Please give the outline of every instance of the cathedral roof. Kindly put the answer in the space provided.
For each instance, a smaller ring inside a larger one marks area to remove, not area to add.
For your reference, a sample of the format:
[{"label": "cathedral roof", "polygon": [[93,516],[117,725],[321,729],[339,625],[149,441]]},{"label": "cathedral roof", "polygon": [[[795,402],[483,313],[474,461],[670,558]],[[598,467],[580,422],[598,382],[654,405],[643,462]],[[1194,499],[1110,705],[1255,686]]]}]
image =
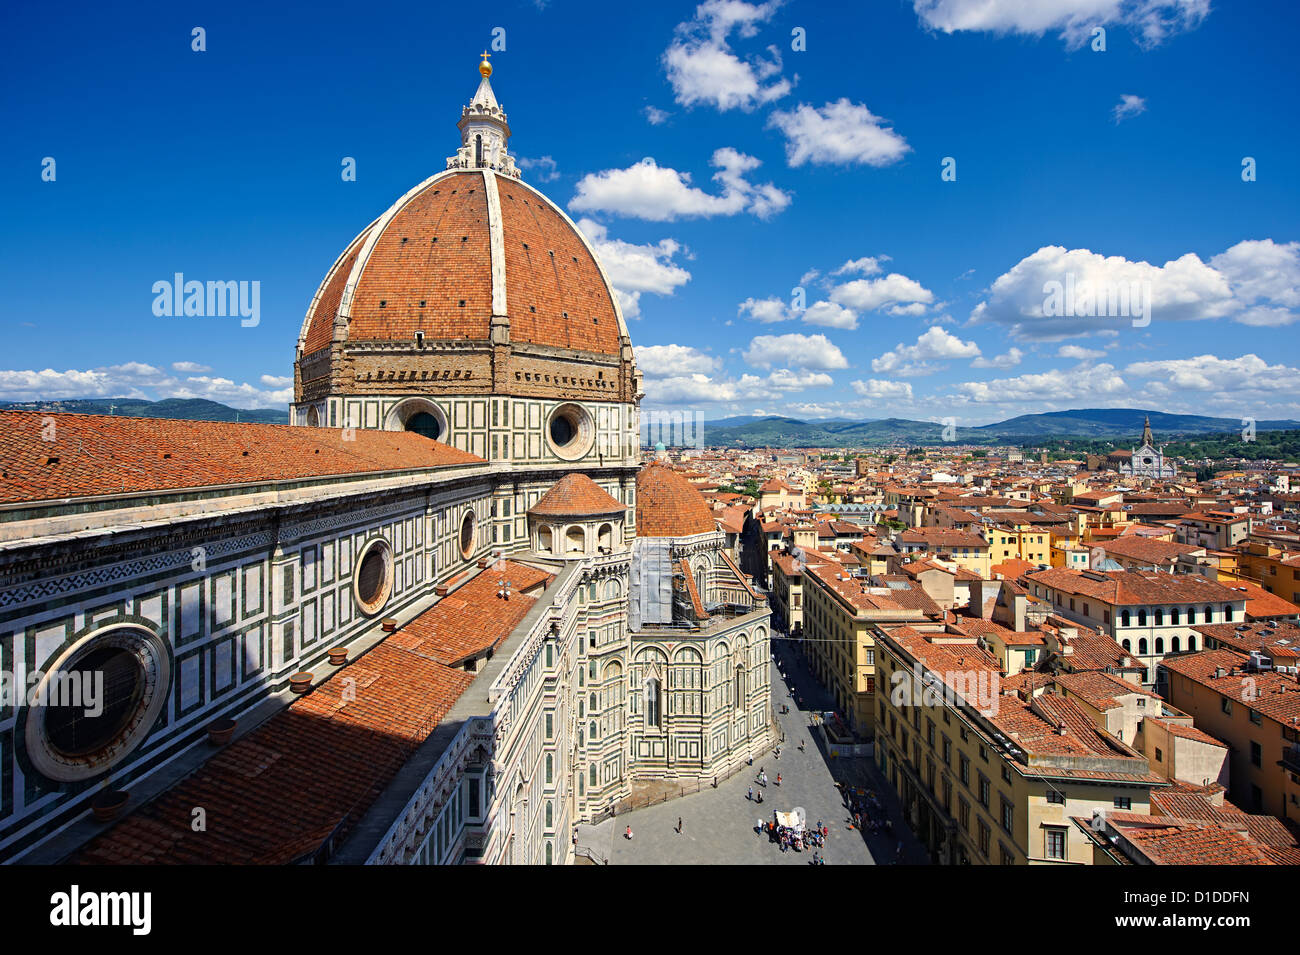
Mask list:
[{"label": "cathedral roof", "polygon": [[611,286],[588,241],[558,205],[522,181],[506,147],[510,130],[491,87],[486,61],[477,91],[458,122],[463,146],[448,162],[448,168],[411,189],[348,244],[322,282],[307,311],[298,342],[298,361],[321,352],[334,342],[413,343],[421,332],[425,349],[494,341],[493,327],[508,328],[509,343],[561,348],[618,357],[629,338]]},{"label": "cathedral roof", "polygon": [[300,338],[299,359],[328,348],[333,341],[413,342],[421,331],[428,347],[443,343],[489,342],[493,316],[509,318],[509,341],[618,356],[626,334],[610,286],[589,244],[560,208],[532,187],[487,168],[440,172],[409,192],[351,242],[325,278],[309,307]]},{"label": "cathedral roof", "polygon": [[[479,575],[290,705],[213,756],[201,768],[76,851],[69,862],[99,864],[286,864],[310,859],[343,840],[475,679],[475,674],[442,663],[499,645],[522,621],[537,600],[521,592],[551,579],[535,569],[509,560],[502,569],[493,568]],[[212,827],[196,834],[190,824],[193,806],[204,806]],[[497,597],[500,578],[510,579],[514,591],[508,601]],[[455,630],[474,634],[468,649],[446,635]],[[365,692],[349,692],[353,679]],[[291,793],[307,794],[309,798],[288,798]]]},{"label": "cathedral roof", "polygon": [[19,411],[0,411],[0,458],[4,461],[0,503],[136,493],[419,469],[484,462],[480,457],[411,432],[296,427],[275,425]]},{"label": "cathedral roof", "polygon": [[654,461],[642,469],[636,478],[637,494],[636,520],[638,537],[685,537],[715,531],[716,527],[713,513],[700,491],[684,477],[671,468]]},{"label": "cathedral roof", "polygon": [[537,503],[527,510],[529,514],[540,516],[567,516],[572,517],[591,516],[622,512],[626,506],[597,485],[590,477],[580,473],[571,473],[564,477],[550,488]]}]

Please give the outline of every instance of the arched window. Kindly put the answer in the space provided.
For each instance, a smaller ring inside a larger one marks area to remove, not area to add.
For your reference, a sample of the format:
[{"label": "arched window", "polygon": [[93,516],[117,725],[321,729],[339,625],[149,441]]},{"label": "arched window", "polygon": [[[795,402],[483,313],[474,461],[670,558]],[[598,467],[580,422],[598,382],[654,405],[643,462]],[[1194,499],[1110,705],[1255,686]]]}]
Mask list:
[{"label": "arched window", "polygon": [[603,553],[608,553],[612,550],[613,536],[613,529],[611,524],[607,523],[600,525],[597,536],[598,547]]},{"label": "arched window", "polygon": [[547,754],[545,761],[545,779],[547,784],[553,783],[553,758],[552,754]]},{"label": "arched window", "polygon": [[598,712],[597,696],[594,692],[589,695],[589,712],[595,713]]},{"label": "arched window", "polygon": [[645,682],[646,708],[646,726],[658,728],[661,726],[661,693],[659,680],[652,678]]},{"label": "arched window", "polygon": [[1204,619],[1206,624],[1212,623],[1212,609],[1209,605],[1204,608]]},{"label": "arched window", "polygon": [[1229,605],[1225,605],[1224,610],[1224,620],[1227,622],[1231,622],[1233,619],[1233,608]]},{"label": "arched window", "polygon": [[[553,828],[553,804],[548,800],[545,805],[545,827],[549,829]],[[548,842],[547,848],[549,851],[550,847]]]},{"label": "arched window", "polygon": [[1180,652],[1180,648],[1181,642],[1179,636],[1174,636],[1171,640],[1171,652],[1176,653]]},{"label": "arched window", "polygon": [[1156,609],[1154,612],[1154,622],[1155,626],[1163,626],[1164,620],[1164,616],[1163,609]]},{"label": "arched window", "polygon": [[1131,623],[1130,613],[1127,609],[1121,612],[1121,626],[1125,627],[1129,627]]},{"label": "arched window", "polygon": [[1131,652],[1131,639],[1125,638],[1122,642],[1123,649],[1127,652]]},{"label": "arched window", "polygon": [[404,430],[419,434],[431,440],[437,440],[441,434],[441,424],[434,415],[426,411],[419,411],[405,420]]},{"label": "arched window", "polygon": [[1138,611],[1138,627],[1146,626],[1147,622],[1147,615],[1145,609],[1143,609]]},{"label": "arched window", "polygon": [[1164,643],[1163,638],[1156,637],[1154,641],[1155,653],[1159,655],[1164,653]]},{"label": "arched window", "polygon": [[1187,622],[1189,626],[1197,623],[1196,612],[1194,608],[1188,608],[1187,613]]},{"label": "arched window", "polygon": [[476,167],[481,167],[483,164],[483,158],[482,139],[481,135],[475,135],[475,161]]},{"label": "arched window", "polygon": [[552,843],[548,841],[545,846],[545,865],[552,865],[553,861],[553,848]]},{"label": "arched window", "polygon": [[569,528],[566,532],[566,554],[581,554],[585,553],[586,547],[586,537],[584,528],[576,525]]},{"label": "arched window", "polygon": [[597,724],[593,721],[589,723],[589,733],[588,735],[590,740],[595,741],[598,737]]},{"label": "arched window", "polygon": [[734,705],[736,709],[742,709],[747,696],[747,675],[743,666],[738,664],[735,668],[734,687]]},{"label": "arched window", "polygon": [[1196,640],[1195,636],[1189,635],[1188,640],[1188,651],[1193,653],[1196,649]]},{"label": "arched window", "polygon": [[597,768],[596,764],[592,763],[589,768],[589,781],[591,786],[595,788],[598,784],[597,779]]},{"label": "arched window", "polygon": [[1171,624],[1175,626],[1180,625],[1180,611],[1176,608],[1171,610]]},{"label": "arched window", "polygon": [[538,530],[537,548],[538,552],[544,554],[552,552],[553,546],[553,534],[550,526],[542,525]]},{"label": "arched window", "polygon": [[1146,638],[1140,638],[1138,642],[1138,655],[1146,655],[1148,652],[1148,644]]}]

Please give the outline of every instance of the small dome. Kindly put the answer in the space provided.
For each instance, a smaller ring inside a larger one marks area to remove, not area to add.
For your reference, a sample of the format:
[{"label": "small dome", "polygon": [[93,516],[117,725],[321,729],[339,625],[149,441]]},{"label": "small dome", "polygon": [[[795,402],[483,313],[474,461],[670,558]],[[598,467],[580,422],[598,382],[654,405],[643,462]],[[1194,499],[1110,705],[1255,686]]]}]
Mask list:
[{"label": "small dome", "polygon": [[626,506],[601,488],[590,477],[580,473],[572,473],[567,475],[550,488],[536,504],[528,510],[529,515],[571,517],[594,516],[621,513]]},{"label": "small dome", "polygon": [[662,442],[657,442],[655,446],[655,452],[666,451],[666,445]]},{"label": "small dome", "polygon": [[637,533],[639,537],[685,537],[716,531],[716,525],[712,511],[700,491],[683,476],[671,468],[658,463],[651,463],[641,470],[637,477]]}]

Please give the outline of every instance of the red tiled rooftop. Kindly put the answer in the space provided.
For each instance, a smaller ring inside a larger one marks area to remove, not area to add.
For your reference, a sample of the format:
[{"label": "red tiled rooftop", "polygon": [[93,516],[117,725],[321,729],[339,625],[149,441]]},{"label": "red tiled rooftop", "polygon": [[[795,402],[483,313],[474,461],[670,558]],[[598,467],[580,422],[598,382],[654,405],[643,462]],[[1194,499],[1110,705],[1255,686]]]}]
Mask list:
[{"label": "red tiled rooftop", "polygon": [[584,474],[575,472],[567,475],[557,482],[528,510],[529,514],[541,516],[586,516],[610,514],[623,511],[625,506]]},{"label": "red tiled rooftop", "polygon": [[[399,201],[390,218],[377,220],[350,244],[323,285],[305,323],[304,357],[330,344],[344,284],[353,281],[347,340],[413,341],[418,330],[430,340],[487,342],[493,310],[491,244],[485,176],[494,176],[499,198],[506,292],[511,341],[619,355],[620,331],[610,292],[584,239],[549,200],[519,180],[477,170],[443,174]],[[368,239],[374,243],[354,279],[351,274]]]},{"label": "red tiled rooftop", "polygon": [[[205,763],[198,770],[79,849],[69,861],[92,864],[288,864],[314,855],[331,836],[340,841],[415,751],[425,741],[475,677],[444,662],[469,655],[464,648],[497,646],[515,627],[535,601],[518,591],[506,602],[495,597],[500,570],[490,568],[409,624]],[[509,561],[503,572],[523,590],[545,581],[549,575]],[[206,810],[207,831],[192,832],[190,815],[196,805]]]},{"label": "red tiled rooftop", "polygon": [[414,433],[355,429],[350,430],[255,424],[4,410],[0,416],[0,503],[48,501],[88,496],[154,492],[357,474],[412,470],[483,462],[479,457]]},{"label": "red tiled rooftop", "polygon": [[637,493],[636,516],[638,537],[685,537],[716,531],[716,525],[713,513],[699,490],[682,475],[666,465],[655,462],[646,466],[638,473],[636,481]]},{"label": "red tiled rooftop", "polygon": [[[503,566],[492,564],[462,587],[452,592],[408,623],[387,640],[413,653],[424,655],[446,665],[455,666],[470,658],[496,649],[522,620],[537,599],[525,592],[549,583],[554,577],[544,571],[511,561],[505,561]],[[504,589],[501,580],[511,585],[508,599],[498,596]]]}]

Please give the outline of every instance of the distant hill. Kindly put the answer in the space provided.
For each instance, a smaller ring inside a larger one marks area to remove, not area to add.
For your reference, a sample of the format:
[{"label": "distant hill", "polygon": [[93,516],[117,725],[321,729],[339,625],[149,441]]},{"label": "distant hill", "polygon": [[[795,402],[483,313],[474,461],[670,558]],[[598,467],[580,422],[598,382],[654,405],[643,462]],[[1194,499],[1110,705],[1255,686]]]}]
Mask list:
[{"label": "distant hill", "polygon": [[[1240,419],[1174,414],[1138,409],[1081,409],[1020,416],[980,427],[956,427],[953,439],[958,444],[991,445],[1032,443],[1054,438],[1109,439],[1136,445],[1140,438],[1144,416],[1149,416],[1158,441],[1162,443],[1181,437],[1240,433],[1242,426]],[[938,445],[945,443],[941,423],[895,418],[853,422],[841,420],[805,420],[773,416],[756,418],[733,417],[703,424],[703,442],[710,446],[795,448],[800,447],[845,447]],[[1289,420],[1257,420],[1257,432],[1300,428],[1300,422]]]},{"label": "distant hill", "polygon": [[204,399],[167,399],[156,401],[128,398],[75,399],[23,402],[0,402],[0,410],[24,410],[94,414],[114,414],[118,416],[275,424],[288,424],[288,411],[271,409],[236,409],[215,401]]},{"label": "distant hill", "polygon": [[[955,428],[955,443],[976,445],[1027,444],[1053,439],[1111,439],[1130,447],[1140,438],[1143,417],[1148,415],[1159,443],[1213,434],[1239,434],[1241,419],[1172,414],[1138,409],[1081,409],[1019,416],[1004,421],[976,427]],[[759,417],[737,416],[703,423],[703,442],[711,446],[793,448],[798,447],[857,447],[942,445],[944,437],[940,423],[897,418],[857,421],[840,419],[808,420],[777,416]],[[288,410],[264,409],[236,409],[208,399],[168,399],[157,401],[130,398],[94,399],[21,402],[0,402],[0,409],[46,411],[212,421],[288,424]],[[1300,422],[1289,420],[1260,420],[1255,423],[1258,432],[1300,428]]]}]

